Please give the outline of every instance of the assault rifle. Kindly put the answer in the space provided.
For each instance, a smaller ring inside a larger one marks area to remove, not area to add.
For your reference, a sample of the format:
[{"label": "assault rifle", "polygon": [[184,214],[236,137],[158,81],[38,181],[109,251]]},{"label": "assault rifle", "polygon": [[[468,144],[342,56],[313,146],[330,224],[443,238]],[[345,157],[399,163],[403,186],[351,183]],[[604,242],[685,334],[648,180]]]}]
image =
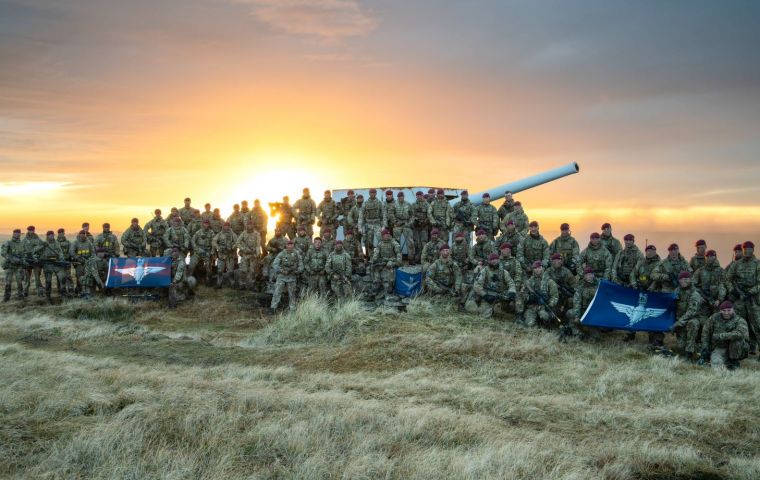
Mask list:
[{"label": "assault rifle", "polygon": [[557,321],[560,326],[560,330],[558,340],[562,341],[571,334],[570,326],[564,323],[558,316],[550,306],[548,301],[544,295],[540,291],[536,291],[531,288],[527,281],[523,285],[527,288],[533,298]]},{"label": "assault rifle", "polygon": [[507,302],[514,301],[517,295],[513,292],[504,293],[500,292],[490,289],[484,289],[485,293],[483,298],[487,301],[491,302],[496,301],[503,301]]},{"label": "assault rifle", "polygon": [[560,290],[568,296],[572,298],[575,294],[575,290],[573,288],[566,286],[560,284],[555,282],[559,290]]},{"label": "assault rifle", "polygon": [[463,211],[461,208],[456,210],[455,220],[462,224],[462,225],[471,229],[474,227],[474,223],[466,219]]},{"label": "assault rifle", "polygon": [[739,284],[735,283],[731,293],[735,294],[736,298],[740,299],[745,301],[752,300],[753,295],[749,293],[747,287]]}]

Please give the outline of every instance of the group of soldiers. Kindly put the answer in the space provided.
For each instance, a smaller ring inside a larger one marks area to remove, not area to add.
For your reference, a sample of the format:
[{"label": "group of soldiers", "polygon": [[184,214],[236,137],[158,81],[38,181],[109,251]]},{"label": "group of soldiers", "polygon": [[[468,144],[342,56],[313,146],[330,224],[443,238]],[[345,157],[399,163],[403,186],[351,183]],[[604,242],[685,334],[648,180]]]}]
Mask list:
[{"label": "group of soldiers", "polygon": [[[622,243],[613,236],[610,223],[602,224],[600,233],[593,233],[583,251],[565,222],[553,242],[548,242],[509,191],[504,193],[504,203],[496,209],[487,192],[475,205],[464,190],[453,207],[442,189],[415,192],[415,202],[407,202],[403,192],[386,191],[382,201],[373,188],[366,199],[350,190],[337,202],[328,189],[318,205],[305,187],[302,196],[291,205],[288,197],[268,206],[277,219],[274,236],[267,241],[268,216],[257,199],[251,209],[244,200],[226,220],[207,203],[203,213],[192,207],[189,197],[164,220],[160,209],[143,227],[136,217],[118,240],[106,222],[101,233],[93,237],[86,222],[73,241],[69,241],[64,230],[48,231],[43,240],[31,225],[23,239],[18,228],[2,249],[6,279],[4,300],[8,302],[15,282],[19,299],[27,296],[33,278],[39,295],[50,297],[54,278],[61,296],[91,295],[95,288],[102,289],[110,257],[173,256],[172,291],[192,295],[197,280],[220,289],[226,283],[233,287],[273,293],[270,308],[274,313],[286,292],[291,310],[299,298],[310,292],[343,299],[356,294],[377,301],[393,295],[397,267],[420,265],[425,294],[457,304],[464,310],[486,316],[508,311],[514,312],[518,323],[528,327],[560,328],[560,334],[596,338],[601,332],[583,327],[579,322],[602,279],[643,291],[670,292],[676,294],[676,321],[673,331],[681,354],[692,361],[705,361],[711,352],[712,363],[734,368],[749,354],[756,354],[760,324],[760,264],[751,241],[735,247],[733,261],[724,269],[702,239],[696,243],[696,252],[687,262],[676,244],[669,245],[667,255],[661,259],[654,245],[647,245],[642,254],[632,234],[625,235]],[[649,333],[651,347],[662,348],[664,334]],[[340,228],[344,239],[334,239]]]}]

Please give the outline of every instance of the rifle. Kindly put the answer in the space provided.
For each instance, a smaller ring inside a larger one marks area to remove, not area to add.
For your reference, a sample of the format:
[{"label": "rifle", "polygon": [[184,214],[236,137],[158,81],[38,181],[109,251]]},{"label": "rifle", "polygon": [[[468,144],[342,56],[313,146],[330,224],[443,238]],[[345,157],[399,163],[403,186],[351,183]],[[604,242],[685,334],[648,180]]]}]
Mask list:
[{"label": "rifle", "polygon": [[487,301],[492,302],[498,300],[507,302],[515,300],[516,296],[514,292],[503,293],[490,289],[484,289],[485,293],[483,298]]},{"label": "rifle", "polygon": [[456,210],[455,220],[456,220],[463,225],[468,228],[472,229],[474,225],[475,224],[466,220],[463,210],[461,208]]},{"label": "rifle", "polygon": [[745,287],[737,283],[735,283],[731,292],[735,294],[737,298],[742,300],[747,301],[752,299],[752,294],[749,293]]},{"label": "rifle", "polygon": [[540,292],[535,291],[530,287],[529,282],[526,281],[523,285],[528,289],[532,296],[536,298],[539,304],[547,310],[557,322],[561,325],[563,324],[562,320],[561,320],[549,305],[548,301],[544,295]]},{"label": "rifle", "polygon": [[572,298],[575,294],[575,290],[573,288],[566,286],[560,284],[555,282],[558,288],[559,289],[568,296]]}]

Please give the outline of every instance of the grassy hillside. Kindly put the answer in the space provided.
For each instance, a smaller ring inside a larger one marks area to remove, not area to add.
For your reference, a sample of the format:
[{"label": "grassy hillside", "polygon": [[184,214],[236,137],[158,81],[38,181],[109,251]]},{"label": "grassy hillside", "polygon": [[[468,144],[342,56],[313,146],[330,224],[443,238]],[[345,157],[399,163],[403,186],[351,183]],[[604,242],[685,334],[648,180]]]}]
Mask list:
[{"label": "grassy hillside", "polygon": [[316,300],[306,301],[294,315],[263,317],[252,298],[238,298],[237,292],[202,290],[199,299],[172,312],[154,303],[131,305],[118,300],[67,303],[59,306],[4,304],[0,310],[0,477],[35,478],[492,478],[613,479],[760,478],[760,368],[755,360],[745,360],[738,372],[717,371],[646,353],[643,336],[634,344],[623,344],[615,334],[595,345],[573,341],[559,345],[553,333],[519,329],[508,319],[487,320],[457,313],[425,301],[414,302],[407,313],[367,309],[354,302],[333,309]]}]

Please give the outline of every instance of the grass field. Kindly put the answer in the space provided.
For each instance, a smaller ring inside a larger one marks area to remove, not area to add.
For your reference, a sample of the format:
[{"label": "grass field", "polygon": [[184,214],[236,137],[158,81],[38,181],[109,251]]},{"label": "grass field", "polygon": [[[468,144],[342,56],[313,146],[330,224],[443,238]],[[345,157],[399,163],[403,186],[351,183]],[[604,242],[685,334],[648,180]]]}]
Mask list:
[{"label": "grass field", "polygon": [[171,311],[156,303],[129,304],[119,300],[76,301],[57,306],[10,303],[0,306],[0,478],[375,478],[760,479],[760,368],[756,359],[745,360],[738,371],[714,370],[647,353],[643,336],[634,344],[623,344],[615,333],[596,345],[574,341],[559,345],[554,333],[520,329],[509,319],[488,320],[457,313],[425,301],[415,301],[404,314],[389,310],[367,310],[356,302],[333,308],[313,299],[303,303],[296,314],[268,317],[238,292],[201,290],[198,300]]}]

